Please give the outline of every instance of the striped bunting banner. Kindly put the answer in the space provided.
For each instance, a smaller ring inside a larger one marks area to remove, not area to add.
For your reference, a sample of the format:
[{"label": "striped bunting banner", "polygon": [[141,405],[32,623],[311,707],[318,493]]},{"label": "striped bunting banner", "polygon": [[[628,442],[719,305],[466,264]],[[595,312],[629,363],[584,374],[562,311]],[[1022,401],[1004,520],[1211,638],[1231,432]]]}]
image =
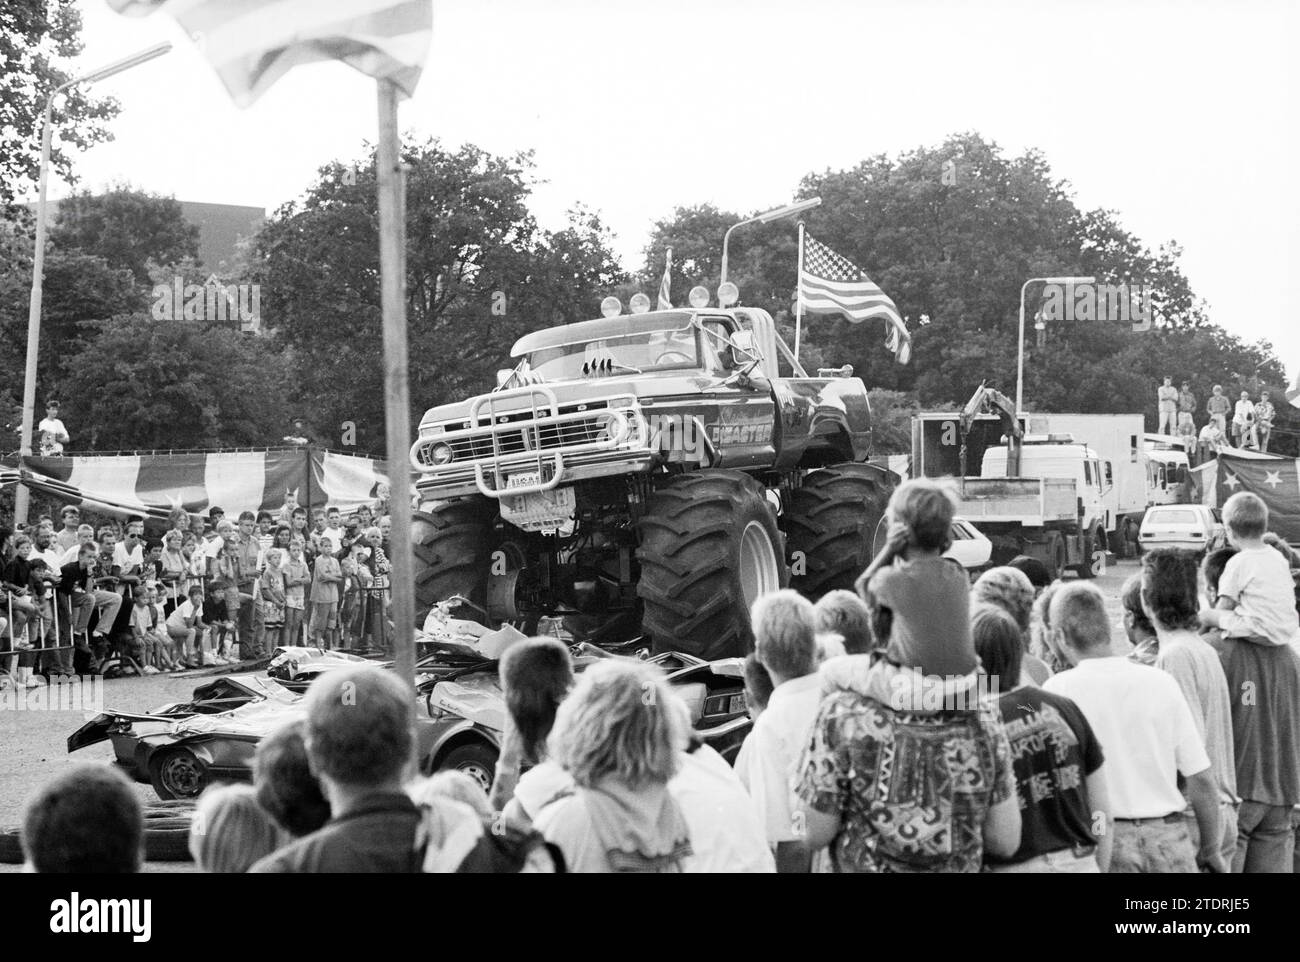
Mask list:
[{"label": "striped bunting banner", "polygon": [[286,449],[282,450],[120,455],[81,455],[22,458],[21,467],[0,464],[0,485],[24,482],[34,489],[66,502],[113,515],[139,514],[163,518],[177,506],[195,515],[218,505],[230,516],[245,510],[278,510],[290,494],[301,505],[334,505],[346,512],[387,498],[388,480],[384,461],[312,450]]}]

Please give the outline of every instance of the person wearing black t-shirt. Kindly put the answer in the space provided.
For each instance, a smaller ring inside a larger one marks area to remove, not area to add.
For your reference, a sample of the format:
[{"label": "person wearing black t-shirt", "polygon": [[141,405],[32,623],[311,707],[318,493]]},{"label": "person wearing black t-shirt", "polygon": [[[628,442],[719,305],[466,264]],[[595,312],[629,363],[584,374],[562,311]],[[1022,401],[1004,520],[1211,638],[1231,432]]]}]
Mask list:
[{"label": "person wearing black t-shirt", "polygon": [[1110,860],[1111,835],[1101,747],[1085,717],[1073,701],[1031,685],[1020,686],[1023,649],[1019,628],[1010,616],[993,606],[981,606],[972,613],[974,644],[983,666],[1000,691],[999,710],[1010,745],[1022,823],[1021,845],[1009,860],[985,855],[985,869],[996,872],[1060,873],[1093,873],[1106,871]]}]

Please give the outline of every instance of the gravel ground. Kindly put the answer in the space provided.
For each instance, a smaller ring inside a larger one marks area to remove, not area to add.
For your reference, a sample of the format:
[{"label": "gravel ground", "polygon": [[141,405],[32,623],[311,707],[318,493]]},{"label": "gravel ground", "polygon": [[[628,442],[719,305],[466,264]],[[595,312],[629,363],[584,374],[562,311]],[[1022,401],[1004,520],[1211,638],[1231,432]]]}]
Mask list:
[{"label": "gravel ground", "polygon": [[[0,813],[0,828],[14,828],[20,823],[22,807],[28,797],[44,782],[73,762],[112,762],[113,754],[110,744],[105,742],[68,755],[66,738],[97,712],[80,710],[85,701],[75,706],[75,710],[11,710],[12,703],[0,703]],[[101,691],[104,704],[115,709],[136,712],[147,712],[169,702],[188,701],[194,688],[214,674],[214,668],[139,678],[133,677],[103,681]],[[147,871],[182,872],[194,871],[193,863],[148,863]],[[135,788],[142,802],[156,802],[156,796],[149,784],[137,783]],[[0,864],[0,872],[18,871],[20,867]]]},{"label": "gravel ground", "polygon": [[[110,762],[113,756],[108,742],[68,755],[65,739],[89,717],[80,711],[0,711],[0,805],[0,828],[18,825],[23,802],[41,784],[73,761]],[[102,690],[105,704],[120,710],[144,712],[169,702],[187,700],[195,686],[215,673],[213,668],[151,677],[114,679],[104,682]],[[1121,623],[1118,595],[1125,579],[1138,569],[1135,561],[1112,563],[1105,575],[1094,581],[1106,596],[1114,628],[1114,647],[1117,654],[1128,650]],[[162,871],[191,871],[190,863],[151,863],[148,869]],[[151,787],[146,784],[135,784],[142,802],[156,800]],[[0,865],[0,872],[14,870],[18,867]]]}]

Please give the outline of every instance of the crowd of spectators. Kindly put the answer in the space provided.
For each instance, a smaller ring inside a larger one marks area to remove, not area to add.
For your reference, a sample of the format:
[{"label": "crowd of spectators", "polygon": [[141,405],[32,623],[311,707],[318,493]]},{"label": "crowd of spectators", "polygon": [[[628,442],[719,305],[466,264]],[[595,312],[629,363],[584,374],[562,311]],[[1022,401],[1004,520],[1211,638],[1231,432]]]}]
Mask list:
[{"label": "crowd of spectators", "polygon": [[35,687],[40,674],[51,680],[105,670],[149,674],[262,659],[276,646],[313,644],[324,647],[387,647],[390,638],[388,537],[392,522],[364,506],[345,517],[336,506],[309,510],[290,502],[279,513],[242,511],[232,520],[217,506],[200,517],[176,508],[166,521],[130,516],[122,523],[83,524],[80,508],[70,505],[60,511],[58,529],[49,515],[14,530],[0,526],[0,683]]},{"label": "crowd of spectators", "polygon": [[[1258,496],[1238,492],[1223,507],[1231,545],[1203,559],[1170,548],[1149,552],[1121,595],[1125,641],[1115,636],[1101,590],[1086,580],[1048,582],[1041,564],[1027,557],[982,573],[972,587],[963,568],[945,557],[955,502],[937,482],[918,480],[899,486],[888,505],[888,541],[851,591],[833,591],[815,603],[788,589],[762,596],[751,607],[754,649],[742,667],[752,726],[732,768],[693,729],[688,708],[658,668],[644,661],[571,649],[553,637],[520,641],[500,659],[506,730],[490,793],[461,772],[414,778],[411,692],[390,670],[363,665],[324,674],[307,691],[304,716],[259,743],[252,788],[216,788],[203,795],[191,848],[202,870],[240,872],[856,872],[1131,873],[1292,871],[1300,781],[1300,628],[1290,550],[1267,539],[1268,512]],[[24,841],[30,863],[40,871],[138,868],[139,814],[116,775],[78,767],[48,786],[29,806]],[[95,792],[123,829],[87,833],[74,824]]]}]

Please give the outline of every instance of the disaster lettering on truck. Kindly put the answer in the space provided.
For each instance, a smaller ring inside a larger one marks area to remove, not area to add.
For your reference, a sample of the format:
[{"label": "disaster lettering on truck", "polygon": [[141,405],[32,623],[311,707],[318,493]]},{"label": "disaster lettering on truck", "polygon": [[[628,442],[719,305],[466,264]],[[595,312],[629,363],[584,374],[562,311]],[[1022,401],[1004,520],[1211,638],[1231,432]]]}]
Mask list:
[{"label": "disaster lettering on truck", "polygon": [[759,594],[790,584],[813,596],[850,584],[867,563],[874,532],[895,476],[866,462],[871,450],[871,422],[866,387],[849,369],[807,373],[777,334],[772,318],[763,310],[693,308],[612,316],[539,331],[523,336],[511,351],[517,366],[499,373],[496,391],[428,410],[411,453],[422,503],[414,528],[418,603],[425,609],[456,594],[469,600],[464,616],[495,624],[508,621],[531,634],[542,617],[559,617],[576,640],[612,644],[645,634],[656,651],[677,650],[708,659],[744,654],[752,644],[747,608]]}]

